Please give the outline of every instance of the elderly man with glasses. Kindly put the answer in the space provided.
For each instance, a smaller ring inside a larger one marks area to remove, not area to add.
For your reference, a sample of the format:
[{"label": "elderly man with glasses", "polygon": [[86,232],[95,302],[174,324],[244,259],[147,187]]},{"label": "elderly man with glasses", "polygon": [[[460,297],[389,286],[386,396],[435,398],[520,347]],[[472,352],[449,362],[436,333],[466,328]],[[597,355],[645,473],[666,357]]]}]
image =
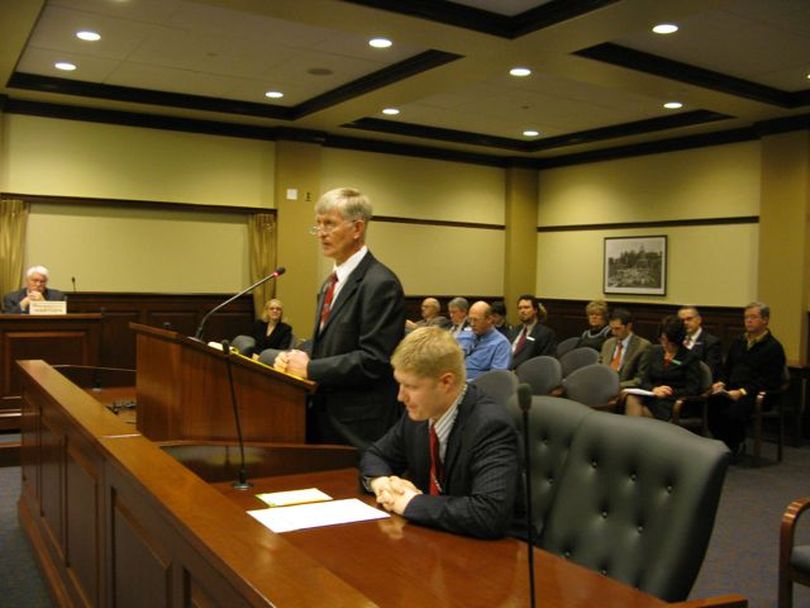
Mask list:
[{"label": "elderly man with glasses", "polygon": [[49,289],[47,285],[49,274],[48,269],[43,266],[33,266],[26,271],[26,285],[22,289],[6,294],[3,299],[3,313],[10,314],[29,314],[31,301],[62,301],[66,299],[65,294],[55,289]]},{"label": "elderly man with glasses", "polygon": [[403,289],[396,275],[374,257],[365,245],[367,228],[372,215],[371,205],[366,197],[354,188],[340,188],[325,193],[315,205],[316,223],[310,232],[318,238],[322,253],[334,261],[333,270],[320,290],[310,352],[295,350],[277,355],[274,366],[319,384],[308,412],[307,433],[309,441],[321,443],[349,443],[361,449],[380,437],[395,423],[401,413],[397,403],[397,387],[390,364],[390,356],[404,335],[405,313]]}]

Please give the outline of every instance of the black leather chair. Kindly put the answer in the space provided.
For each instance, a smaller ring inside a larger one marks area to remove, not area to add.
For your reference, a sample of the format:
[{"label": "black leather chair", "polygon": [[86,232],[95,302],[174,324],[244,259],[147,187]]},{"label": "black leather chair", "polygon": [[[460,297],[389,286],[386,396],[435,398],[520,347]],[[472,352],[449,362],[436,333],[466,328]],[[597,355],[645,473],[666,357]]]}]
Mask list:
[{"label": "black leather chair", "polygon": [[779,581],[778,604],[779,608],[793,608],[793,584],[798,583],[810,587],[810,545],[795,545],[795,538],[796,527],[800,517],[810,506],[810,496],[792,501],[783,515],[780,536],[779,569]]},{"label": "black leather chair", "polygon": [[558,360],[549,356],[537,356],[525,361],[515,370],[519,381],[531,384],[533,395],[550,395],[552,391],[560,386],[562,378],[562,371],[561,366]]},{"label": "black leather chair", "polygon": [[730,453],[722,443],[700,437],[681,428],[655,420],[624,417],[596,411],[560,398],[534,397],[530,421],[532,440],[530,455],[535,467],[532,480],[535,503],[533,514],[535,524],[540,531],[540,547],[668,601],[683,601],[688,595],[701,566],[708,545]]}]

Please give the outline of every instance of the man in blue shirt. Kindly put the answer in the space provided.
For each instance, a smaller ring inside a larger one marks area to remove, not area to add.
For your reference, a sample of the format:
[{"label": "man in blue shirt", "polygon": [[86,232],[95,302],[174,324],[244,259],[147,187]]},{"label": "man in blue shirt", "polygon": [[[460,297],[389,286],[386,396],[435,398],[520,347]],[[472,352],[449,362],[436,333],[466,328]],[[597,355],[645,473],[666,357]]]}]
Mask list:
[{"label": "man in blue shirt", "polygon": [[491,306],[483,301],[477,301],[469,308],[468,321],[472,330],[471,332],[463,332],[456,337],[464,353],[467,376],[468,381],[472,380],[483,373],[493,369],[500,369],[509,370],[511,362],[511,345],[508,339],[494,327]]}]

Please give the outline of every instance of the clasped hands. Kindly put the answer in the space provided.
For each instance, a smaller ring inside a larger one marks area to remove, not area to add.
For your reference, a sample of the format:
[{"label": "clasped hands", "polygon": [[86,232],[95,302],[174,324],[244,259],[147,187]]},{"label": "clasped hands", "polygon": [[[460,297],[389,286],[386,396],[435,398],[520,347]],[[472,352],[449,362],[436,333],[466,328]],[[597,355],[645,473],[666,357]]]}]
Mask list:
[{"label": "clasped hands", "polygon": [[377,503],[381,505],[385,510],[402,515],[413,497],[423,493],[411,481],[395,476],[385,476],[375,478],[368,484],[375,495]]},{"label": "clasped hands", "polygon": [[294,349],[293,350],[281,352],[276,357],[273,363],[273,367],[278,370],[284,372],[303,378],[308,378],[308,374],[307,370],[310,359],[306,352]]},{"label": "clasped hands", "polygon": [[728,397],[734,401],[738,401],[743,395],[742,391],[738,389],[735,389],[728,391],[725,388],[725,383],[721,381],[713,384],[712,387],[712,394],[725,393]]}]

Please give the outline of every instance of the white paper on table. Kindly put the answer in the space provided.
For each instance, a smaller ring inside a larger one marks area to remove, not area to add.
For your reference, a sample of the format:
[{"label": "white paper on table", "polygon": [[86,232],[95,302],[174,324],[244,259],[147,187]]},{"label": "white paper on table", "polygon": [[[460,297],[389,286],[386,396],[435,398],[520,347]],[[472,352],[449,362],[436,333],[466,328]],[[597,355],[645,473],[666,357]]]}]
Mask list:
[{"label": "white paper on table", "polygon": [[300,504],[328,501],[332,500],[332,497],[316,488],[308,488],[306,489],[257,494],[256,497],[267,504],[271,507],[281,507]]},{"label": "white paper on table", "polygon": [[655,394],[651,391],[638,388],[626,388],[628,389],[623,389],[625,393],[634,395],[643,396],[654,396]]},{"label": "white paper on table", "polygon": [[295,530],[387,518],[391,516],[357,499],[345,499],[325,502],[313,503],[248,511],[247,513],[274,532],[278,533]]}]

